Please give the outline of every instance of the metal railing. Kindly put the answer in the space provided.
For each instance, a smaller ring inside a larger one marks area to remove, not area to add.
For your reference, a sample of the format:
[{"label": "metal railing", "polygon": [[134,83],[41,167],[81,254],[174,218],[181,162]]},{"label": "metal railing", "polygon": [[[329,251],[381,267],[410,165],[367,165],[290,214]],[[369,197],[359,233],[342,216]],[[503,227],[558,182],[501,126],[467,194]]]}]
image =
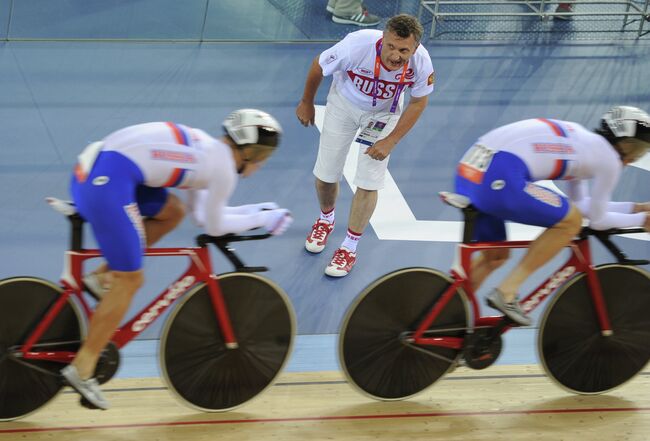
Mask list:
[{"label": "metal railing", "polygon": [[[636,36],[640,37],[650,32],[644,30],[645,21],[650,21],[650,0],[541,0],[537,1],[525,0],[420,0],[418,17],[422,22],[422,15],[425,10],[432,15],[432,21],[429,38],[433,38],[437,23],[447,17],[493,17],[516,16],[538,16],[540,20],[547,21],[555,17],[569,18],[579,16],[624,16],[622,28],[634,23],[638,17],[639,25]],[[619,5],[624,6],[624,10],[619,11],[603,10],[556,12],[554,6],[559,4],[582,5]],[[480,10],[468,11],[449,10],[449,6],[453,6],[452,10],[464,6],[469,6]],[[522,5],[528,10],[521,12],[511,11],[513,5]],[[481,7],[490,10],[480,11]],[[545,10],[551,5],[550,11]]]}]

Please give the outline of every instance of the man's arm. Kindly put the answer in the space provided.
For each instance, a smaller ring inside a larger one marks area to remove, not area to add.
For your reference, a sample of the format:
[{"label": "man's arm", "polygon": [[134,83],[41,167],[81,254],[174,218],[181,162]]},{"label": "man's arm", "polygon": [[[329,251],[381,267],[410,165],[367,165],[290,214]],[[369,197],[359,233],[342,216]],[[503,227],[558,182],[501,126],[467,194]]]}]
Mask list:
[{"label": "man's arm", "polygon": [[314,124],[315,113],[314,100],[318,89],[323,79],[323,72],[319,62],[319,58],[318,56],[314,58],[308,73],[302,98],[299,103],[296,110],[296,114],[300,122],[306,127]]},{"label": "man's arm", "polygon": [[384,160],[391,152],[397,144],[410,130],[417,121],[427,105],[428,101],[428,95],[421,97],[411,97],[408,105],[401,116],[392,132],[384,138],[378,141],[372,146],[367,149],[365,153],[375,160]]}]

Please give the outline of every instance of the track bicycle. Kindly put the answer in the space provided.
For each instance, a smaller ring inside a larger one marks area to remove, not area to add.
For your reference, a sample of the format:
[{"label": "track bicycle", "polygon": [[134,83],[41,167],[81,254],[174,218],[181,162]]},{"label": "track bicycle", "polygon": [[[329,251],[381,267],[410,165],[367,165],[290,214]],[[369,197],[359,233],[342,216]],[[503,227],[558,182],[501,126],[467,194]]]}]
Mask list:
[{"label": "track bicycle", "polygon": [[[106,383],[116,372],[119,365],[119,350],[145,330],[167,309],[174,306],[163,327],[158,350],[162,375],[170,391],[185,404],[202,411],[227,411],[244,404],[272,385],[287,361],[292,349],[296,327],[295,315],[287,294],[272,281],[254,273],[266,271],[266,267],[252,267],[244,265],[229,244],[233,242],[266,239],[270,234],[213,237],[203,234],[196,237],[197,247],[167,248],[148,248],[145,256],[188,256],[189,267],[158,296],[119,328],[100,358],[95,374],[100,383]],[[65,386],[59,373],[62,367],[73,360],[86,332],[86,325],[92,314],[91,302],[83,294],[83,265],[86,260],[101,257],[100,250],[82,248],[82,233],[84,221],[71,204],[49,197],[50,204],[68,217],[71,227],[71,244],[65,255],[65,263],[60,285],[36,277],[16,277],[0,280],[0,422],[25,417],[48,403]],[[235,267],[235,272],[213,275],[208,244],[214,244]]]},{"label": "track bicycle", "polygon": [[[338,342],[339,359],[349,383],[366,395],[379,400],[398,400],[408,398],[422,392],[460,364],[476,369],[486,368],[496,361],[502,349],[502,334],[517,325],[505,316],[482,316],[476,296],[469,281],[472,254],[481,250],[528,247],[531,241],[471,242],[472,232],[478,212],[464,196],[441,191],[442,200],[464,212],[463,242],[458,245],[456,261],[449,275],[431,268],[406,268],[389,273],[371,283],[355,299],[345,314]],[[596,394],[609,391],[632,379],[650,361],[650,274],[636,266],[645,265],[650,261],[629,259],[611,239],[612,235],[646,232],[641,228],[596,231],[585,228],[570,245],[571,257],[519,303],[527,314],[555,292],[541,316],[537,341],[538,354],[547,375],[565,390],[581,394]],[[616,263],[593,266],[589,237],[598,239],[616,259]]]}]

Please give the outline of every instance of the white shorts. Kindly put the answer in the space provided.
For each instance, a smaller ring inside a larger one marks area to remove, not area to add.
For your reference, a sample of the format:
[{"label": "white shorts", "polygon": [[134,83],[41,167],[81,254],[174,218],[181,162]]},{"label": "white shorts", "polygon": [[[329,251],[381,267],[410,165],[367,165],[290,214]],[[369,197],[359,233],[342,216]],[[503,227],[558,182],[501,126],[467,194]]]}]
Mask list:
[{"label": "white shorts", "polygon": [[372,119],[387,123],[378,139],[384,138],[392,132],[400,116],[401,103],[396,113],[391,114],[388,109],[376,112],[360,110],[338,93],[334,84],[328,95],[318,154],[313,172],[318,179],[327,183],[335,183],[340,181],[342,176],[346,158],[351,146],[358,150],[358,157],[357,168],[353,184],[358,187],[367,190],[378,190],[384,187],[384,179],[389,159],[389,156],[382,161],[373,159],[364,153],[369,146],[353,142],[360,128],[365,127]]}]

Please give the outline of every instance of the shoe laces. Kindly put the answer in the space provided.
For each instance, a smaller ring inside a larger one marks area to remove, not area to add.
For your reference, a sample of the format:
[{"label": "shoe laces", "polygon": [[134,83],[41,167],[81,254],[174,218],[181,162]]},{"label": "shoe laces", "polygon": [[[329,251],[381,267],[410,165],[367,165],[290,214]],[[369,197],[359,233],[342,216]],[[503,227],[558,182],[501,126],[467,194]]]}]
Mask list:
[{"label": "shoe laces", "polygon": [[330,225],[326,222],[319,220],[314,225],[312,229],[311,238],[313,240],[321,241],[325,239],[326,235],[330,232]]},{"label": "shoe laces", "polygon": [[338,266],[344,266],[348,264],[348,260],[350,256],[351,252],[348,251],[342,248],[339,248],[335,253],[334,258],[333,256],[332,262]]}]

